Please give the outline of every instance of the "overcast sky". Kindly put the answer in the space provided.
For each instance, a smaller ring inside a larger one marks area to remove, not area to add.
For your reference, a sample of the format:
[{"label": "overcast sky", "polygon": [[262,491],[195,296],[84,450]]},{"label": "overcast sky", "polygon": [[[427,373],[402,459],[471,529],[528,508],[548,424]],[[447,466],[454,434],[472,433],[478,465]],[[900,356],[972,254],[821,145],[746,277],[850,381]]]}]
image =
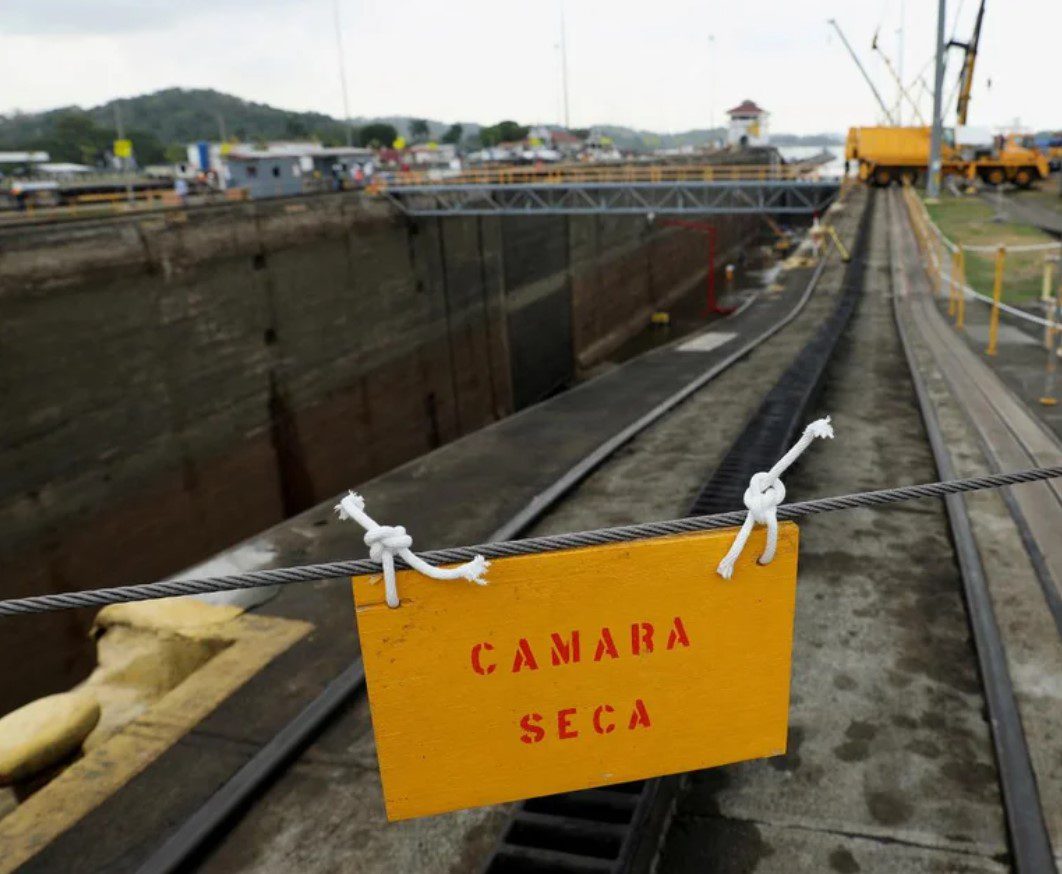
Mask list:
[{"label": "overcast sky", "polygon": [[[572,126],[612,123],[660,131],[678,131],[723,122],[723,111],[748,96],[772,112],[771,130],[801,133],[843,130],[852,123],[873,123],[878,115],[872,95],[826,20],[836,16],[888,102],[897,94],[881,59],[869,49],[875,29],[892,62],[899,63],[898,31],[902,8],[907,16],[903,72],[909,80],[930,67],[937,4],[929,0],[577,0],[338,0],[352,115],[414,115],[449,121],[558,121],[563,118],[559,44],[561,1],[566,17]],[[343,115],[332,0],[0,0],[0,113],[76,104],[85,106],[171,86],[212,88],[281,107]],[[969,122],[975,125],[1021,124],[1034,128],[1062,126],[1057,69],[1062,23],[1061,0],[992,0],[988,4]],[[947,37],[958,12],[958,38],[968,38],[978,0],[948,0]],[[948,94],[959,66],[957,55],[948,71]]]}]

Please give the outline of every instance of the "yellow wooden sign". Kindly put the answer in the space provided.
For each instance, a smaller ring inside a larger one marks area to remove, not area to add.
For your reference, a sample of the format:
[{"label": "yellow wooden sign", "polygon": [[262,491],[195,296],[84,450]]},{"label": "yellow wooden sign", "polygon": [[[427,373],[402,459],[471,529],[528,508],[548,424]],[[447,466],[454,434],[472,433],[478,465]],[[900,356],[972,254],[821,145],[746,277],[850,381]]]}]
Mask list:
[{"label": "yellow wooden sign", "polygon": [[113,152],[116,158],[130,158],[132,155],[132,142],[128,139],[116,139],[113,143]]},{"label": "yellow wooden sign", "polygon": [[699,533],[493,561],[485,587],[429,579],[411,571],[398,572],[399,609],[388,608],[377,577],[353,578],[356,611],[388,818],[394,820],[691,770],[785,752],[798,546],[798,527],[782,523],[776,558],[766,567],[755,563],[764,546],[764,529],[754,531],[730,581],[714,571],[733,540],[734,530]]}]

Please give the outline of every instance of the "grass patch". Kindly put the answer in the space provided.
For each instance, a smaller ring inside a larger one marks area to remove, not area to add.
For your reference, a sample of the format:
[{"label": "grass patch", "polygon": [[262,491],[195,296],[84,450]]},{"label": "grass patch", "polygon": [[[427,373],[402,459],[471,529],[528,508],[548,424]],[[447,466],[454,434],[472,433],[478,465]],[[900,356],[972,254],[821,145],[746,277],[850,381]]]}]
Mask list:
[{"label": "grass patch", "polygon": [[[931,217],[945,235],[954,242],[969,246],[1018,246],[1054,242],[1053,238],[1036,227],[1005,221],[993,221],[996,211],[991,205],[976,197],[948,197],[935,204],[926,204]],[[1041,293],[1045,256],[1051,252],[1009,252],[1005,257],[1003,283],[1003,301],[1020,303],[1038,299]],[[967,283],[979,292],[991,296],[993,291],[995,264],[995,254],[988,252],[965,252]]]}]

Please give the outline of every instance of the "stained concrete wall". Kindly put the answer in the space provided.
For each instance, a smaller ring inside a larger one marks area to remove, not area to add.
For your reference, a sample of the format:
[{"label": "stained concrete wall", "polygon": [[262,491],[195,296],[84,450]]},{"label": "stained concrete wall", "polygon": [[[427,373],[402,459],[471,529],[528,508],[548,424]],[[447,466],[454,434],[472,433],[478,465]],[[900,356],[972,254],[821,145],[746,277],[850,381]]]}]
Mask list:
[{"label": "stained concrete wall", "polygon": [[[327,195],[283,201],[237,204],[155,216],[0,232],[0,590],[6,596],[143,581],[171,573],[350,486],[546,396],[644,324],[649,312],[704,275],[705,242],[695,234],[651,227],[643,218],[456,218],[411,220],[352,195]],[[54,643],[81,641],[90,617],[69,612],[16,623],[7,637],[35,666],[0,692],[0,711],[89,667],[91,648]],[[727,240],[750,233],[748,220],[726,224]]]}]

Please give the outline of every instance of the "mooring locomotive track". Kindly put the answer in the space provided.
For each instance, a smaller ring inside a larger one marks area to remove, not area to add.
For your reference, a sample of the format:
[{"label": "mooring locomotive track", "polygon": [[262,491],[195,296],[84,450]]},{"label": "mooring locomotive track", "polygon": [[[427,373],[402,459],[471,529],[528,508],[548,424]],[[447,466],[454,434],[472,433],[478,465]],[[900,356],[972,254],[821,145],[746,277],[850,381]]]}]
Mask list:
[{"label": "mooring locomotive track", "polygon": [[[862,510],[808,523],[801,556],[789,752],[775,759],[528,800],[499,811],[472,843],[409,856],[409,871],[559,872],[859,870],[860,861],[900,870],[1051,871],[1058,789],[1048,765],[1051,710],[1024,687],[1032,663],[1050,668],[1052,654],[1017,640],[992,590],[998,575],[982,509],[958,495],[940,504],[906,507],[893,517]],[[959,398],[990,467],[996,471],[1059,463],[1056,440],[1016,406],[1017,400],[983,379],[933,316],[931,299],[909,291],[918,278],[897,206],[886,193],[857,192],[835,219],[853,254],[843,269],[832,255],[821,261],[792,305],[768,319],[717,321],[707,332],[731,334],[726,353],[559,472],[495,529],[490,539],[584,529],[691,511],[700,514],[738,509],[750,475],[773,464],[813,415],[835,413],[839,440],[811,454],[787,479],[791,493],[839,492],[953,475],[941,431],[939,379]],[[139,835],[136,871],[331,869],[356,860],[368,870],[404,868],[403,861],[369,844],[360,858],[328,824],[284,834],[277,824],[313,815],[297,806],[285,780],[298,761],[327,762],[331,747],[316,748],[329,733],[369,732],[361,660],[355,660],[160,841],[157,832]],[[1056,482],[1000,492],[1014,524],[1040,599],[1030,607],[1055,628],[1051,644],[1058,645],[1058,554],[1048,541],[1062,504]],[[916,350],[911,327],[946,360],[941,375],[925,378],[925,351]],[[985,472],[959,456],[957,474]],[[321,804],[344,798],[342,785]]]},{"label": "mooring locomotive track", "polygon": [[[486,867],[490,870],[546,870],[526,866],[555,864],[566,857],[571,864],[580,854],[573,844],[579,841],[586,852],[577,870],[632,870],[650,863],[653,854],[652,835],[659,830],[675,787],[664,780],[530,801],[514,820]],[[142,864],[139,871],[176,871],[203,857],[255,796],[283,770],[307,743],[342,709],[364,694],[364,673],[359,659],[331,682],[318,697],[268,743],[206,803],[174,831]],[[561,504],[600,465],[695,394],[801,316],[815,292],[823,272],[833,255],[819,262],[793,304],[767,324],[735,318],[716,324],[736,336],[726,345],[733,350],[581,458],[492,533],[490,540],[508,539],[526,532],[538,519]],[[800,366],[805,381],[821,376],[822,351],[816,353],[809,372],[807,354]],[[765,465],[776,440],[763,446],[750,464]],[[837,311],[851,312],[852,294],[834,312],[829,324],[836,326]],[[815,344],[822,347],[827,331],[825,324],[815,335]],[[789,433],[800,424],[799,412],[792,417]],[[740,498],[729,510],[741,507]],[[558,840],[568,849],[557,849]],[[807,397],[812,389],[802,388]]]}]

